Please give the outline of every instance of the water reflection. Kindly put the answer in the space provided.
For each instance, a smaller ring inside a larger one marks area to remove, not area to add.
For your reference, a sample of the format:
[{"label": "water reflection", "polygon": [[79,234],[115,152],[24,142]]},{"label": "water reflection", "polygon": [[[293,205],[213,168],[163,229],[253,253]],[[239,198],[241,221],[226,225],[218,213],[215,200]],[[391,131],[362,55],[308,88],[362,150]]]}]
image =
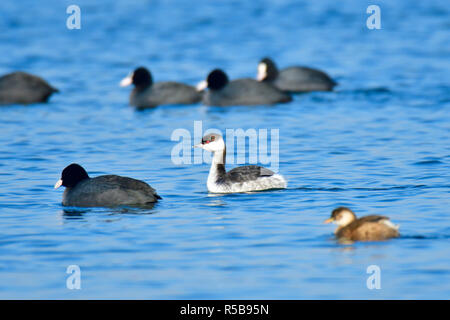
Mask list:
[{"label": "water reflection", "polygon": [[[65,208],[59,214],[66,220],[78,220],[83,219],[86,214],[102,213],[110,216],[119,215],[129,214],[134,215],[151,215],[156,213],[155,207],[155,203],[151,203],[144,206],[129,206],[125,207],[105,208],[79,208],[75,207]],[[113,220],[108,220],[108,222],[115,221]]]}]

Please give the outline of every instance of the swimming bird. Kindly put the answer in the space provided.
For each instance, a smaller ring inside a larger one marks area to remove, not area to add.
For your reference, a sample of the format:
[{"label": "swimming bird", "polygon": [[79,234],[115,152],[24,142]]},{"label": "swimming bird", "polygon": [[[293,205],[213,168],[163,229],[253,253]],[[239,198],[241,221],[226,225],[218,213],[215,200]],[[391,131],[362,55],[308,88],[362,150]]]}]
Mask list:
[{"label": "swimming bird", "polygon": [[333,210],[330,218],[324,221],[326,223],[330,223],[332,222],[338,225],[337,229],[334,232],[339,241],[378,241],[398,237],[400,233],[398,232],[399,226],[392,223],[388,217],[376,215],[371,215],[357,218],[353,211],[345,207],[340,207]]},{"label": "swimming bird", "polygon": [[46,81],[39,77],[25,72],[18,71],[0,77],[0,104],[27,104],[43,102],[47,102],[49,98],[53,93],[58,92],[58,90],[47,83]]},{"label": "swimming bird", "polygon": [[171,81],[165,82],[159,82],[153,83],[153,79],[149,70],[144,67],[139,67],[121,81],[120,86],[124,87],[133,84],[135,87],[130,94],[129,103],[139,109],[152,108],[161,105],[188,104],[194,104],[200,102],[202,97],[202,92],[197,91],[195,87],[181,83]]},{"label": "swimming bird", "polygon": [[285,93],[268,83],[259,82],[253,79],[248,78],[238,79],[230,81],[224,70],[216,69],[210,72],[206,80],[201,82],[196,88],[200,91],[205,90],[206,88],[210,89],[204,93],[202,102],[206,105],[215,106],[251,105],[267,105],[279,103],[284,103],[292,101],[292,98],[289,94]]},{"label": "swimming bird", "polygon": [[123,205],[145,205],[156,202],[161,198],[152,187],[142,181],[126,177],[114,175],[104,175],[93,178],[90,178],[84,168],[77,164],[73,163],[66,167],[62,172],[61,178],[54,186],[56,189],[62,186],[66,187],[63,196],[62,204],[65,206],[88,207],[111,207]]},{"label": "swimming bird", "polygon": [[270,170],[259,166],[253,165],[237,167],[227,172],[225,169],[226,147],[222,136],[216,133],[203,136],[201,143],[193,146],[209,151],[213,153],[213,157],[207,181],[207,188],[210,193],[226,193],[245,192],[258,191],[272,189],[281,189],[286,188],[287,183],[283,176],[276,174]]},{"label": "swimming bird", "polygon": [[327,75],[327,74],[320,70],[299,66],[294,66],[279,70],[273,60],[266,57],[261,60],[258,65],[258,69],[257,80],[262,82],[269,83],[273,85],[282,91],[296,93],[300,92],[321,91],[331,91],[338,84]]}]

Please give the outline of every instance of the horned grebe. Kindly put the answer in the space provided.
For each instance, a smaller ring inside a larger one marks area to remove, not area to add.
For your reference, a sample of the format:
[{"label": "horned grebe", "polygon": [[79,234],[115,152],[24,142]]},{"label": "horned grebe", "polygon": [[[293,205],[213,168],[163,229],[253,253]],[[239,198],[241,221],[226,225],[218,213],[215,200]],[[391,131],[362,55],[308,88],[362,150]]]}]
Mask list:
[{"label": "horned grebe", "polygon": [[262,82],[269,83],[281,90],[287,92],[299,92],[322,91],[330,91],[338,84],[325,73],[323,71],[306,67],[295,66],[286,68],[278,71],[276,64],[269,58],[264,58],[259,62],[257,80]]},{"label": "horned grebe", "polygon": [[324,221],[328,223],[332,222],[338,225],[338,226],[335,232],[337,239],[343,241],[374,241],[385,240],[391,238],[399,237],[399,231],[398,233],[399,226],[392,223],[388,217],[376,215],[365,216],[358,219],[354,213],[349,209],[345,207],[340,207],[333,210],[330,218]]},{"label": "horned grebe", "polygon": [[259,166],[254,165],[237,167],[226,173],[225,167],[226,149],[224,141],[221,135],[214,133],[203,137],[201,143],[193,146],[209,151],[213,153],[213,157],[207,181],[207,187],[209,192],[214,193],[225,193],[246,192],[286,188],[287,183],[283,176],[276,174],[270,170]]},{"label": "horned grebe", "polygon": [[225,72],[219,69],[215,69],[208,75],[207,80],[199,83],[196,90],[202,91],[207,88],[209,89],[204,92],[202,103],[206,105],[217,106],[251,105],[264,105],[280,103],[284,103],[292,101],[292,97],[288,94],[276,88],[272,84],[259,82],[253,79],[246,78],[229,81],[228,77]]},{"label": "horned grebe", "polygon": [[139,109],[151,108],[160,105],[187,104],[192,104],[200,102],[202,97],[202,93],[197,91],[195,87],[181,83],[171,81],[167,82],[158,82],[154,83],[150,71],[144,67],[139,67],[120,82],[120,86],[124,87],[133,84],[135,87],[130,95],[130,105],[137,107]]},{"label": "horned grebe", "polygon": [[124,205],[145,205],[156,202],[161,198],[152,187],[142,181],[126,177],[114,175],[106,175],[90,178],[84,168],[77,164],[71,164],[62,171],[61,179],[55,185],[55,189],[65,185],[66,189],[64,192],[62,204],[65,206],[90,207],[110,207]]}]

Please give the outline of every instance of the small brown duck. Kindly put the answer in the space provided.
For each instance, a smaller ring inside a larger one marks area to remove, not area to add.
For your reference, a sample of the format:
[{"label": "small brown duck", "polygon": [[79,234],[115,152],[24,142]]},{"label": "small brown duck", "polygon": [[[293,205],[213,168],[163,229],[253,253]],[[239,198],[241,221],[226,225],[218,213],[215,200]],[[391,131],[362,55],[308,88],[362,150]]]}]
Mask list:
[{"label": "small brown duck", "polygon": [[388,217],[376,215],[365,216],[358,219],[354,213],[349,209],[345,207],[340,207],[333,210],[330,218],[324,221],[324,223],[330,223],[332,222],[338,225],[337,229],[335,231],[336,238],[340,241],[379,241],[397,237],[399,236],[399,231],[398,233],[399,226],[392,223]]}]

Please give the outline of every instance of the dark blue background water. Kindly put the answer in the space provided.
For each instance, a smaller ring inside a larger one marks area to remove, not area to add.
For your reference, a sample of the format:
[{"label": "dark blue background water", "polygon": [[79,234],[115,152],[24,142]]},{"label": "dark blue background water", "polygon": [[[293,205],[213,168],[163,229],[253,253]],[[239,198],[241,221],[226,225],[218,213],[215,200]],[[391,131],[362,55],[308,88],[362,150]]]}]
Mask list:
[{"label": "dark blue background water", "polygon": [[[450,298],[450,198],[450,108],[449,71],[450,15],[447,1],[309,1],[95,1],[75,1],[81,8],[81,30],[66,29],[66,8],[74,1],[2,1],[0,8],[0,74],[22,70],[40,75],[62,91],[45,104],[0,107],[0,298],[195,298],[296,298],[342,299],[351,298]],[[281,67],[300,64],[324,69],[341,84],[335,92],[298,95],[293,103],[268,107],[211,108],[199,105],[162,107],[139,113],[128,106],[129,89],[118,88],[119,80],[140,64],[150,68],[156,81],[173,80],[196,84],[213,68],[222,67],[233,78],[256,75],[257,60],[266,55],[272,56]],[[209,165],[174,165],[169,156],[176,143],[170,140],[173,129],[184,128],[193,132],[193,120],[202,120],[204,128],[280,129],[280,171],[289,181],[288,190],[209,197],[205,186]],[[92,176],[109,173],[129,176],[147,181],[165,198],[152,209],[105,209],[65,210],[61,205],[62,190],[52,190],[63,168],[71,162],[81,163]],[[337,205],[347,205],[360,215],[385,214],[401,226],[402,238],[386,242],[341,246],[332,239],[333,227],[321,223]],[[368,30],[366,8],[371,4],[381,5],[382,30]],[[66,289],[66,267],[73,264],[81,266],[81,290]],[[381,290],[369,290],[366,286],[368,265],[381,267]]]}]

